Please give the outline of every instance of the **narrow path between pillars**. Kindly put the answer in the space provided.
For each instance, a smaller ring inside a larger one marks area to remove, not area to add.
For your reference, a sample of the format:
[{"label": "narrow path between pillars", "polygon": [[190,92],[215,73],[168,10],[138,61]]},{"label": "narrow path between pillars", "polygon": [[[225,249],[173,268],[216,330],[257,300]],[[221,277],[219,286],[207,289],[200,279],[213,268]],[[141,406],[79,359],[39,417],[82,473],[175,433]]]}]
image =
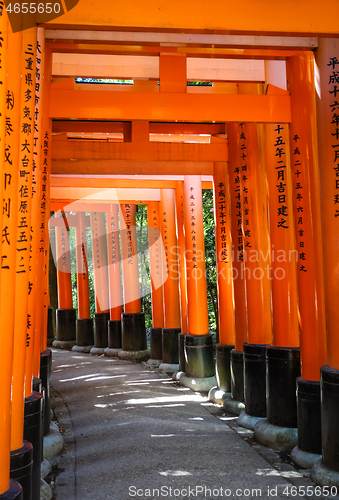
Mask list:
[{"label": "narrow path between pillars", "polygon": [[[251,445],[251,433],[243,429],[244,433],[248,432],[248,440],[244,440],[242,435],[234,431],[234,418],[224,415],[223,411],[208,402],[206,396],[175,385],[169,377],[150,370],[147,366],[119,360],[115,360],[54,349],[52,368],[52,407],[65,438],[66,447],[58,466],[52,473],[54,480],[54,498],[58,500],[127,500],[131,498],[206,498],[215,499],[231,497],[240,498],[302,498],[290,492],[293,484],[313,484],[289,465],[280,471],[273,467]],[[266,449],[269,457],[277,456],[271,451]]]}]

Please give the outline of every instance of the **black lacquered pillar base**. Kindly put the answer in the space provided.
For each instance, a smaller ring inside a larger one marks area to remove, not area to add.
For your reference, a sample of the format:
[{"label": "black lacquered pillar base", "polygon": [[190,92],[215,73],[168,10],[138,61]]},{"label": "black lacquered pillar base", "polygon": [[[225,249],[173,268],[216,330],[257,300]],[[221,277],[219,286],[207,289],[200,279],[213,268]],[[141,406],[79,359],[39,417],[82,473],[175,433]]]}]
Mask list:
[{"label": "black lacquered pillar base", "polygon": [[215,370],[213,348],[213,340],[211,334],[203,335],[194,335],[186,334],[184,346],[185,352],[185,376],[193,378],[210,378],[215,376]]},{"label": "black lacquered pillar base", "polygon": [[10,479],[10,486],[8,490],[0,495],[0,500],[23,500],[23,492],[22,488],[20,484],[14,480]]},{"label": "black lacquered pillar base", "polygon": [[76,337],[76,309],[56,309],[56,339],[52,345],[57,348],[70,350],[75,345]]},{"label": "black lacquered pillar base", "polygon": [[121,320],[109,320],[108,323],[108,347],[111,349],[121,349],[122,347],[122,341],[121,324]]},{"label": "black lacquered pillar base", "polygon": [[32,395],[26,398],[25,399],[24,422],[24,439],[30,442],[33,446],[33,461],[32,484],[32,500],[40,500],[40,485],[41,473],[42,451],[42,410],[43,398],[41,394],[33,391]]},{"label": "black lacquered pillar base", "polygon": [[231,393],[231,376],[230,361],[231,357],[230,352],[234,349],[234,345],[230,345],[216,344],[216,377],[218,389],[226,393]]},{"label": "black lacquered pillar base", "polygon": [[244,384],[243,361],[243,351],[236,351],[234,348],[231,352],[231,391],[232,399],[240,402],[244,402]]},{"label": "black lacquered pillar base", "polygon": [[162,360],[162,328],[158,328],[152,327],[150,330],[150,349],[151,359],[156,360]]},{"label": "black lacquered pillar base", "polygon": [[142,351],[147,349],[147,343],[145,323],[145,318],[144,313],[122,313],[121,325],[122,337],[122,349],[125,351]]},{"label": "black lacquered pillar base", "polygon": [[109,311],[104,313],[94,313],[93,323],[94,325],[94,346],[97,348],[104,348],[108,347],[108,322],[110,319],[110,315]]},{"label": "black lacquered pillar base", "polygon": [[78,318],[76,321],[76,345],[80,347],[93,346],[94,344],[94,333],[93,318]]},{"label": "black lacquered pillar base", "polygon": [[184,372],[185,372],[185,362],[186,364],[185,357],[185,338],[186,334],[184,333],[179,333],[178,339],[179,351],[179,371]]},{"label": "black lacquered pillar base", "polygon": [[243,350],[244,376],[244,391],[245,411],[247,415],[262,418],[266,417],[266,345],[243,343]]},{"label": "black lacquered pillar base", "polygon": [[33,447],[31,443],[24,440],[23,446],[19,449],[15,450],[11,452],[10,465],[10,477],[21,485],[23,490],[23,500],[34,500],[32,496],[32,481],[33,459]]},{"label": "black lacquered pillar base", "polygon": [[322,461],[325,466],[334,471],[339,472],[339,388],[339,371],[331,369],[327,366],[321,367],[321,423],[322,445]]},{"label": "black lacquered pillar base", "polygon": [[50,431],[51,417],[51,377],[52,355],[52,351],[49,349],[47,349],[41,353],[40,372],[40,376],[42,384],[44,388],[44,397],[43,420],[43,435],[47,435]]},{"label": "black lacquered pillar base", "polygon": [[179,328],[162,328],[162,360],[164,364],[178,364],[179,360],[179,334],[182,330]]},{"label": "black lacquered pillar base", "polygon": [[321,438],[321,415],[320,392],[320,382],[307,381],[298,376],[296,383],[297,385],[297,411],[298,433],[298,446],[301,451],[320,455],[322,453]]},{"label": "black lacquered pillar base", "polygon": [[49,307],[48,309],[47,324],[47,345],[51,346],[53,341],[55,340],[54,324],[53,323],[54,310],[53,307]]},{"label": "black lacquered pillar base", "polygon": [[300,375],[300,352],[299,348],[278,347],[270,345],[266,349],[266,363],[267,409],[267,420],[269,424],[282,427],[291,428],[297,428],[297,412],[296,389],[296,380]]}]

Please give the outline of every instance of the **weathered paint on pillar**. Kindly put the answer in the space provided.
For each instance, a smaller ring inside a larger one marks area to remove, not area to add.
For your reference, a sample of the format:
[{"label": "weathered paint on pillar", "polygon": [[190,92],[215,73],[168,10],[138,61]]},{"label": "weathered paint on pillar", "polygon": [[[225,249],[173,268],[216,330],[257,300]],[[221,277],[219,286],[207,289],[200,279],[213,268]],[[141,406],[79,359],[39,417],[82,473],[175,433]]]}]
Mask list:
[{"label": "weathered paint on pillar", "polygon": [[[16,263],[15,296],[14,340],[13,363],[12,392],[11,427],[11,451],[21,448],[23,444],[24,398],[25,365],[26,359],[26,349],[33,341],[31,317],[28,310],[29,279],[29,267],[31,236],[32,184],[34,139],[35,87],[36,61],[36,51],[37,35],[36,28],[31,28],[23,31],[23,42],[21,54],[21,76],[20,122],[19,157],[18,169],[19,173],[17,193],[19,204],[17,208],[18,212],[16,238]],[[22,210],[22,203],[25,203],[25,211]]]},{"label": "weathered paint on pillar", "polygon": [[160,211],[159,202],[149,202],[147,206],[148,239],[149,243],[150,272],[151,278],[152,313],[152,324],[153,328],[164,328],[164,288],[163,284],[164,280],[163,245],[160,230]]},{"label": "weathered paint on pillar", "polygon": [[[14,301],[15,266],[15,235],[17,215],[16,205],[17,171],[19,148],[19,116],[20,94],[20,58],[22,42],[22,33],[8,34],[8,19],[3,8],[0,17],[0,30],[3,41],[0,47],[1,60],[0,79],[0,94],[2,98],[0,123],[3,131],[3,122],[6,121],[6,134],[0,135],[1,159],[2,211],[1,232],[2,230],[0,297],[0,326],[1,338],[0,375],[2,382],[2,396],[0,402],[0,493],[4,493],[9,488],[10,468],[10,420],[12,365],[13,345]],[[9,44],[13,52],[12,56],[7,58]]]},{"label": "weathered paint on pillar", "polygon": [[175,219],[175,197],[173,189],[161,189],[160,213],[161,219],[161,232],[163,240],[165,252],[165,264],[164,268],[165,272],[164,293],[164,324],[165,328],[180,328],[181,324],[179,286],[179,271]]},{"label": "weathered paint on pillar", "polygon": [[219,328],[219,343],[225,345],[234,345],[235,337],[234,308],[234,301],[232,255],[231,222],[229,182],[227,166],[227,162],[214,162],[213,188],[214,202],[214,210],[216,245],[217,269],[218,318]]},{"label": "weathered paint on pillar", "polygon": [[322,231],[324,270],[325,300],[327,335],[327,364],[331,369],[339,370],[339,339],[338,335],[339,313],[338,301],[339,291],[339,269],[338,265],[339,259],[339,106],[338,102],[339,92],[339,40],[331,38],[332,39],[319,39],[319,47],[317,51],[317,64],[319,71],[319,76],[317,92],[317,115],[319,150],[321,193]]},{"label": "weathered paint on pillar", "polygon": [[297,280],[297,256],[294,227],[293,206],[293,190],[290,161],[289,130],[288,124],[265,124],[266,171],[269,194],[269,211],[272,266],[272,297],[273,331],[273,345],[279,347],[299,347],[299,339]]},{"label": "weathered paint on pillar", "polygon": [[229,177],[231,200],[231,224],[232,246],[233,275],[234,297],[235,331],[235,350],[241,352],[243,349],[243,343],[248,341],[248,336],[247,307],[246,300],[246,285],[244,275],[244,239],[242,213],[242,164],[240,160],[240,152],[241,142],[244,136],[239,124],[230,122],[227,126],[227,131],[229,143],[229,160],[228,164],[229,170]]},{"label": "weathered paint on pillar", "polygon": [[209,333],[208,311],[207,304],[207,294],[204,241],[202,195],[201,176],[184,176],[184,201],[185,223],[186,258],[187,274],[187,288],[188,310],[188,333],[192,335],[205,335]]},{"label": "weathered paint on pillar", "polygon": [[109,294],[107,260],[107,246],[106,233],[105,212],[92,212],[90,215],[92,242],[92,251],[95,295],[95,312],[100,313],[109,312]]},{"label": "weathered paint on pillar", "polygon": [[110,319],[113,321],[120,321],[122,310],[122,298],[121,275],[121,265],[119,239],[119,206],[116,204],[111,204],[106,213],[107,220],[108,250],[109,279],[110,311]]},{"label": "weathered paint on pillar", "polygon": [[56,244],[57,275],[58,283],[58,309],[72,309],[73,307],[72,293],[71,276],[70,250],[69,237],[69,229],[66,216],[61,215],[58,220],[63,221],[55,227]]},{"label": "weathered paint on pillar", "polygon": [[87,254],[86,218],[84,212],[77,212],[77,222],[75,230],[76,248],[77,287],[78,299],[78,319],[85,319],[90,318],[89,286]]},{"label": "weathered paint on pillar", "polygon": [[180,287],[181,320],[181,333],[187,333],[187,325],[188,321],[187,314],[187,284],[185,250],[185,241],[184,218],[183,186],[183,181],[176,181],[175,195],[176,211],[176,230],[178,247],[179,259]]},{"label": "weathered paint on pillar", "polygon": [[120,207],[120,223],[121,245],[123,279],[124,312],[129,314],[140,313],[141,311],[140,291],[137,242],[136,233],[135,210],[135,205],[127,204],[122,204]]},{"label": "weathered paint on pillar", "polygon": [[322,243],[319,170],[318,159],[316,111],[314,76],[314,54],[309,52],[302,55],[289,58],[287,62],[287,74],[289,89],[291,93],[292,120],[290,128],[291,159],[293,180],[296,236],[298,253],[298,276],[300,320],[301,374],[305,380],[320,381],[320,367],[327,363],[326,331],[323,274]]}]

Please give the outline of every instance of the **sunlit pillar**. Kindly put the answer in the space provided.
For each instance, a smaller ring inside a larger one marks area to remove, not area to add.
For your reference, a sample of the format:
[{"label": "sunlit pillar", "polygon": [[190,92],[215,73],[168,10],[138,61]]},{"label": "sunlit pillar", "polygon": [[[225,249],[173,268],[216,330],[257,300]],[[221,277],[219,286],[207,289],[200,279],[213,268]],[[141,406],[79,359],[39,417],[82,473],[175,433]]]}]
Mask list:
[{"label": "sunlit pillar", "polygon": [[110,204],[109,208],[106,213],[107,227],[108,259],[110,307],[110,320],[108,323],[108,350],[104,353],[109,356],[111,348],[113,350],[110,354],[115,354],[116,349],[121,349],[122,345],[121,340],[121,319],[123,299],[122,296],[121,271],[121,266],[119,236],[119,204]]},{"label": "sunlit pillar", "polygon": [[104,353],[104,349],[108,347],[108,322],[110,318],[109,297],[108,267],[107,252],[106,221],[104,212],[91,212],[90,219],[92,242],[93,271],[94,277],[95,304],[94,323],[94,348],[91,349],[90,353],[100,355]]},{"label": "sunlit pillar", "polygon": [[119,352],[119,357],[140,361],[149,358],[149,351],[147,351],[147,345],[144,313],[141,311],[140,288],[138,260],[138,254],[135,213],[136,213],[136,206],[131,204],[120,204],[120,229],[123,279],[124,312],[121,317],[122,339],[122,352]]},{"label": "sunlit pillar", "polygon": [[194,390],[208,390],[216,384],[213,354],[213,346],[212,337],[209,333],[205,257],[201,176],[184,176],[184,183],[185,242],[186,246],[187,288],[188,312],[188,333],[185,337],[185,351],[186,361],[185,366],[186,384]]},{"label": "sunlit pillar", "polygon": [[152,308],[152,327],[150,333],[150,342],[151,360],[162,360],[162,330],[164,326],[164,289],[163,285],[164,279],[163,259],[164,255],[164,250],[163,243],[160,231],[160,217],[159,202],[149,202],[147,206],[147,218],[148,232],[149,250],[150,266],[151,286]]},{"label": "sunlit pillar", "polygon": [[175,210],[175,195],[173,189],[161,189],[160,215],[161,221],[161,233],[163,241],[165,254],[164,271],[164,327],[162,331],[162,356],[163,364],[160,368],[165,368],[165,365],[174,365],[173,369],[178,369],[179,356],[178,341],[181,328],[180,300],[179,289],[179,271],[178,250],[176,233]]},{"label": "sunlit pillar", "polygon": [[78,305],[78,317],[76,321],[76,346],[74,346],[74,350],[84,352],[88,352],[94,344],[93,321],[90,314],[89,283],[87,252],[87,218],[84,212],[77,212],[76,215],[75,238],[76,248],[76,275],[77,283]]}]

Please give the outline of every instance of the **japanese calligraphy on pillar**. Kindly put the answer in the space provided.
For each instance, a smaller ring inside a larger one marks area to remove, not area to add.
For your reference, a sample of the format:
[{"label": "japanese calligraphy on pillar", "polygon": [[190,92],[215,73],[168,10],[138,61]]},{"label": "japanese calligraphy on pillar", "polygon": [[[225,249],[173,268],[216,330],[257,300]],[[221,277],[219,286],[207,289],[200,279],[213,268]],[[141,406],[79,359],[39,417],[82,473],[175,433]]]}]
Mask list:
[{"label": "japanese calligraphy on pillar", "polygon": [[331,97],[330,109],[331,113],[331,137],[332,147],[334,151],[333,160],[333,166],[334,174],[333,183],[336,191],[335,192],[333,201],[334,207],[334,217],[339,217],[339,102],[337,99],[337,94],[339,94],[339,72],[339,61],[337,57],[330,57],[327,65],[329,69],[328,82],[328,91]]},{"label": "japanese calligraphy on pillar", "polygon": [[156,210],[154,210],[152,214],[152,224],[153,228],[155,228],[153,232],[152,244],[155,260],[155,272],[157,276],[161,276],[160,267],[160,246],[159,242],[160,240],[159,235],[159,231],[160,223],[159,225],[158,215]]},{"label": "japanese calligraphy on pillar", "polygon": [[119,234],[118,221],[117,217],[111,214],[109,220],[110,227],[111,233],[110,244],[111,242],[111,264],[115,265],[119,263]]},{"label": "japanese calligraphy on pillar", "polygon": [[[241,263],[244,259],[244,243],[243,230],[242,207],[242,186],[241,177],[242,165],[241,167],[237,165],[234,170],[234,183],[233,187],[234,197],[236,201],[235,205],[236,211],[234,215],[236,221],[237,231],[237,237],[235,240],[237,259]],[[246,137],[242,129],[240,136],[240,141],[244,141]],[[246,157],[246,156],[243,149],[243,154],[242,162]],[[244,124],[239,124],[240,129]]]},{"label": "japanese calligraphy on pillar", "polygon": [[198,269],[197,260],[197,251],[196,232],[196,228],[195,205],[196,205],[195,198],[195,190],[193,186],[192,186],[188,189],[190,190],[189,203],[190,211],[189,216],[190,226],[190,230],[192,245],[192,255],[193,253],[192,262],[193,262],[192,269]]},{"label": "japanese calligraphy on pillar", "polygon": [[49,142],[49,133],[50,132],[46,131],[43,140],[43,147],[42,152],[43,156],[42,165],[41,190],[40,201],[40,220],[41,222],[40,227],[40,231],[39,252],[45,252],[45,242],[44,242],[46,218],[46,203],[47,201],[46,196],[47,188],[48,172],[47,168],[48,168]]},{"label": "japanese calligraphy on pillar", "polygon": [[241,130],[240,137],[240,148],[241,170],[238,175],[241,175],[242,197],[242,230],[244,241],[244,249],[251,248],[251,240],[250,217],[250,209],[249,198],[252,193],[249,193],[248,180],[248,165],[247,142],[247,137],[246,125],[242,123],[239,124]]},{"label": "japanese calligraphy on pillar", "polygon": [[164,241],[165,259],[165,271],[168,276],[169,273],[169,251],[168,236],[167,213],[165,210],[163,213],[163,237]]},{"label": "japanese calligraphy on pillar", "polygon": [[306,263],[306,259],[304,235],[305,231],[303,217],[304,210],[303,199],[303,187],[302,180],[303,176],[302,169],[302,165],[300,161],[300,156],[301,154],[299,146],[300,138],[298,134],[295,134],[292,139],[292,157],[294,177],[293,183],[294,185],[295,204],[296,216],[296,233],[299,250],[299,270],[303,272],[307,272]]},{"label": "japanese calligraphy on pillar", "polygon": [[287,204],[288,203],[287,186],[286,179],[287,181],[286,168],[286,144],[282,135],[281,134],[284,129],[284,126],[278,124],[274,130],[275,132],[274,140],[276,171],[276,182],[277,180],[276,189],[277,187],[276,195],[278,203],[277,210],[277,228],[288,229],[289,227],[289,208]]},{"label": "japanese calligraphy on pillar", "polygon": [[221,238],[220,261],[223,263],[228,263],[229,259],[227,247],[227,241],[226,226],[227,222],[226,203],[226,187],[224,182],[219,182],[217,188],[216,192],[217,194],[217,198],[216,202],[218,206],[218,216],[220,227]]},{"label": "japanese calligraphy on pillar", "polygon": [[132,236],[131,215],[131,208],[129,204],[125,204],[125,220],[127,235],[127,263],[129,264],[133,264],[133,241]]},{"label": "japanese calligraphy on pillar", "polygon": [[96,269],[100,269],[101,265],[100,254],[100,249],[99,236],[100,238],[99,231],[99,222],[97,212],[93,212],[93,233],[94,237],[93,240],[93,244],[94,256],[93,256]]}]

